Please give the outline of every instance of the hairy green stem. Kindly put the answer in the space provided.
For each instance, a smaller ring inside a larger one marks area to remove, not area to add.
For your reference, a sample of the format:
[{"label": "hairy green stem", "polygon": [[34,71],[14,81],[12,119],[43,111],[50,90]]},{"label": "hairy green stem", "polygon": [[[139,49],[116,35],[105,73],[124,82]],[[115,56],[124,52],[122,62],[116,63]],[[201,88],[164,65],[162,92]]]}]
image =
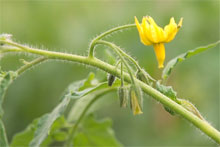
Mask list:
[{"label": "hairy green stem", "polygon": [[112,33],[118,31],[125,29],[136,27],[136,25],[134,24],[128,24],[126,25],[121,26],[117,27],[116,27],[105,32],[104,32],[96,37],[96,38],[93,39],[90,45],[89,50],[89,57],[92,57],[90,58],[94,57],[94,50],[96,42],[97,41],[106,36],[107,36]]},{"label": "hairy green stem", "polygon": [[[125,29],[136,27],[136,24],[127,24],[129,25],[125,25],[117,27],[116,27],[105,32],[104,32],[96,37],[96,38],[93,39],[90,45],[89,50],[89,57],[92,57],[90,58],[94,57],[94,50],[96,45],[99,44],[99,40],[112,33],[115,32]],[[118,51],[124,56],[130,60],[135,65],[139,71],[143,72],[143,70],[135,60],[127,54],[121,49],[118,46]],[[148,77],[146,78],[150,78],[150,79],[155,82],[157,80],[153,79],[148,73]]]},{"label": "hairy green stem", "polygon": [[[155,89],[139,80],[136,78],[134,78],[135,82],[141,87],[144,92],[153,97],[153,98],[177,113],[187,120],[193,124],[203,132],[214,140],[218,143],[220,144],[220,132],[209,124],[209,123],[199,118],[191,112],[187,110],[186,109]],[[121,77],[121,73],[120,69],[115,69],[115,66],[113,66],[96,58],[92,58],[76,55],[65,53],[56,52],[52,51],[48,51],[39,49],[35,49],[16,44],[16,43],[9,41],[0,41],[5,43],[9,45],[15,46],[25,50],[26,52],[34,54],[41,55],[50,59],[57,59],[71,61],[81,63],[92,66],[107,72],[119,78]],[[124,72],[123,75],[125,81],[130,83],[131,79],[128,73]]]},{"label": "hairy green stem", "polygon": [[120,74],[121,80],[121,87],[125,86],[124,85],[124,81],[123,72],[123,63],[121,61],[121,76]]},{"label": "hairy green stem", "polygon": [[[108,88],[94,92],[96,93],[93,94],[97,96],[93,97],[95,98],[91,100],[85,108],[79,117],[79,118],[75,123],[72,129],[71,128],[70,136],[68,138],[66,146],[68,147],[72,145],[72,140],[77,129],[79,124],[86,114],[86,113],[93,104],[105,94],[112,91],[118,89],[115,87],[110,87]],[[68,116],[68,120],[71,120],[72,116],[70,115]],[[68,113],[70,114],[72,113]]]},{"label": "hairy green stem", "polygon": [[0,48],[0,53],[4,53],[15,52],[22,52],[24,51],[20,49],[16,47],[17,48],[5,47],[1,49],[1,46]]},{"label": "hairy green stem", "polygon": [[[137,62],[130,56],[126,53],[119,47],[112,43],[107,41],[99,40],[100,41],[96,41],[95,44],[96,45],[100,44],[104,44],[109,46],[110,43],[111,45],[110,46],[113,50],[113,46],[116,46],[117,50],[124,56],[130,60],[136,67],[140,72],[144,73],[143,69],[142,69],[138,63],[139,62]],[[150,80],[149,79],[154,82],[155,82],[157,81],[153,78],[147,73],[147,77],[146,77],[148,81]],[[147,83],[149,84],[149,82]]]},{"label": "hairy green stem", "polygon": [[29,62],[21,67],[17,70],[18,75],[22,75],[21,74],[35,65],[44,61],[48,59],[45,57],[40,57],[36,59],[30,62]]},{"label": "hairy green stem", "polygon": [[[139,103],[142,107],[143,105],[143,103],[142,96],[139,90],[139,86],[138,85],[134,79],[134,74],[133,76],[132,71],[129,65],[126,61],[124,57],[123,58],[123,54],[120,52],[120,48],[114,44],[110,42],[101,40],[99,40],[98,43],[108,46],[114,50],[118,55],[122,61],[123,64],[124,62],[125,67],[126,67],[131,79],[131,84],[133,87],[137,96],[137,99],[138,97],[140,103]],[[132,103],[131,105],[133,105]]]},{"label": "hairy green stem", "polygon": [[[133,77],[132,71],[129,65],[124,58],[121,52],[120,53],[120,48],[114,44],[112,43],[107,41],[99,40],[98,43],[101,44],[111,47],[118,55],[120,58],[122,62],[123,64],[124,62],[125,68],[126,66],[128,72],[130,76],[131,82],[134,86],[135,90],[136,93],[137,91],[137,85],[135,80],[134,79],[134,75]],[[139,95],[138,93],[135,94]]]}]

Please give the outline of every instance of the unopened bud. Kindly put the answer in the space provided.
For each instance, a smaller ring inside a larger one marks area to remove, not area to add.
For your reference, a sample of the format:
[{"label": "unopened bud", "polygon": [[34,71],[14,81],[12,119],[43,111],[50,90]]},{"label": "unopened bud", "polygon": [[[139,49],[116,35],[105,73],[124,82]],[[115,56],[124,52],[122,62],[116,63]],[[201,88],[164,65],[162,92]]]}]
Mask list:
[{"label": "unopened bud", "polygon": [[141,80],[143,82],[148,84],[149,82],[149,81],[145,74],[139,70],[136,74],[137,79]]},{"label": "unopened bud", "polygon": [[108,79],[108,86],[112,86],[112,84],[113,84],[115,80],[115,76],[111,74],[109,74]]},{"label": "unopened bud", "polygon": [[128,89],[124,87],[119,87],[118,90],[118,94],[120,101],[120,107],[126,107],[128,102]]},{"label": "unopened bud", "polygon": [[137,95],[135,89],[132,87],[131,86],[130,93],[130,106],[132,110],[134,115],[141,114],[143,113],[141,109],[141,107],[139,103]]}]

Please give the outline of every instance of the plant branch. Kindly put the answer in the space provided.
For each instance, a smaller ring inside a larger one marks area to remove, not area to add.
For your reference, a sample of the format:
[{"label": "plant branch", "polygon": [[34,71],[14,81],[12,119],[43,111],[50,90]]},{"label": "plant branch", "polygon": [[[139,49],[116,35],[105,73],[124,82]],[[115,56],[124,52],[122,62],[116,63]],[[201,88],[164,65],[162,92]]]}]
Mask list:
[{"label": "plant branch", "polygon": [[131,82],[132,83],[134,84],[135,91],[137,91],[137,85],[135,80],[134,79],[134,75],[133,77],[132,71],[129,65],[124,58],[121,52],[120,53],[120,48],[114,44],[113,43],[101,40],[99,40],[98,43],[101,44],[108,46],[114,50],[118,55],[120,58],[122,62],[123,64],[124,62],[125,67],[126,67],[128,72],[130,76]]},{"label": "plant branch", "polygon": [[16,47],[15,48],[9,47],[2,47],[2,50],[0,46],[0,53],[4,53],[13,52],[22,52],[24,51]]},{"label": "plant branch", "polygon": [[[102,44],[106,45],[110,47],[114,50],[114,47],[116,47],[118,52],[122,53],[120,54],[122,55],[129,59],[136,67],[137,69],[143,73],[144,73],[143,69],[139,66],[138,62],[137,62],[130,56],[126,53],[119,47],[112,43],[107,41],[99,40],[100,41],[96,41],[95,45]],[[147,78],[148,78],[154,82],[155,82],[157,81],[153,78],[147,73]]]},{"label": "plant branch", "polygon": [[[203,132],[214,140],[218,143],[220,144],[220,132],[209,124],[209,123],[203,120],[202,120],[192,113],[163,94],[159,92],[159,91],[144,83],[136,78],[134,78],[135,82],[141,87],[144,92],[151,96],[156,100],[168,107],[180,115],[193,124]],[[57,59],[64,60],[81,63],[95,67],[111,74],[114,75],[119,78],[121,77],[121,73],[120,69],[115,69],[115,66],[113,66],[96,58],[91,58],[72,54],[49,51],[38,49],[31,48],[24,46],[18,44],[11,41],[0,41],[6,44],[17,47],[24,50],[26,52],[43,56],[50,59]],[[124,72],[123,71],[123,76],[125,81],[130,83],[131,79],[128,73]]]},{"label": "plant branch", "polygon": [[45,57],[40,57],[32,61],[27,63],[21,67],[17,70],[18,75],[22,75],[21,74],[35,65],[44,61],[48,59]]},{"label": "plant branch", "polygon": [[114,32],[119,31],[125,29],[136,27],[136,25],[134,24],[128,24],[126,25],[121,26],[117,27],[116,27],[105,32],[104,32],[96,37],[96,38],[93,39],[90,45],[89,50],[89,57],[92,57],[90,58],[94,57],[94,50],[96,42],[97,41],[104,37],[105,37]]}]

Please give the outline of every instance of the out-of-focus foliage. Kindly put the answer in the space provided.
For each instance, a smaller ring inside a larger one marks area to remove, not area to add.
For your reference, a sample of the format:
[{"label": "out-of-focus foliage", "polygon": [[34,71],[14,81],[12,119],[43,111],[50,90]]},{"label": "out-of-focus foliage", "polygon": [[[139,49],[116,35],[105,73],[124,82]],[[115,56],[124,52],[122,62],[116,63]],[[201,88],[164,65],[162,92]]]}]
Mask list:
[{"label": "out-of-focus foliage", "polygon": [[4,125],[1,119],[0,121],[0,133],[1,131],[0,136],[0,141],[1,139],[0,144],[0,146],[8,146],[8,142],[6,133]]},{"label": "out-of-focus foliage", "polygon": [[84,120],[81,125],[81,130],[79,127],[77,134],[74,139],[72,143],[76,146],[92,146],[90,145],[97,146],[121,146],[121,144],[115,139],[114,134],[114,133],[111,127],[112,125],[112,121],[109,119],[107,119],[99,121],[95,120],[92,115],[88,115]]},{"label": "out-of-focus foliage", "polygon": [[[19,146],[29,146],[29,145],[31,141],[32,140],[33,140],[35,132],[38,126],[39,120],[41,118],[39,118],[35,120],[30,124],[29,125],[25,130],[19,133],[18,133],[14,136],[12,141],[10,145],[14,147]],[[50,142],[51,143],[52,138],[56,138],[56,133],[61,127],[65,122],[64,118],[62,117],[61,117],[58,119],[54,122],[53,121],[53,126],[50,128],[53,128],[49,131],[51,132],[47,132],[49,135],[45,142],[42,144],[44,145],[46,144],[47,146]],[[47,116],[45,115],[43,116],[41,117],[44,118]],[[54,134],[52,135],[49,134]]]},{"label": "out-of-focus foliage", "polygon": [[15,78],[17,75],[17,73],[12,71],[6,72],[1,71],[1,66],[0,68],[0,119],[2,116],[3,112],[2,105],[5,94],[9,86]]},{"label": "out-of-focus foliage", "polygon": [[[134,16],[141,18],[145,15],[151,15],[161,27],[168,23],[170,17],[174,16],[177,21],[180,17],[184,17],[183,26],[173,42],[166,44],[166,61],[190,49],[219,40],[219,2],[215,0],[194,1],[176,0],[171,0],[133,1],[129,0],[109,1],[94,0],[76,1],[58,0],[40,1],[32,0],[28,1],[20,0],[1,0],[0,7],[0,34],[7,33],[13,34],[18,42],[27,43],[36,47],[45,48],[50,50],[70,52],[79,54],[86,55],[89,42],[97,34],[114,26],[130,23],[134,23]],[[62,93],[70,82],[76,80],[84,78],[93,69],[76,65],[49,61],[25,73],[14,82],[8,90],[3,106],[5,111],[4,119],[10,142],[13,134],[22,130],[36,118],[43,114],[51,111],[59,101]],[[190,127],[188,123],[172,116],[153,100],[144,98],[144,107],[143,114],[135,117],[129,113],[127,109],[120,109],[118,102],[113,101],[109,98],[116,97],[116,94],[112,94],[107,98],[103,99],[99,103],[105,106],[98,111],[98,119],[109,115],[113,120],[113,127],[117,138],[125,145],[190,145],[200,145],[209,146],[214,145],[199,135],[197,130]],[[202,114],[214,127],[219,128],[219,103],[217,103],[219,99],[219,52],[216,48],[194,57],[177,66],[168,81],[168,85],[173,85],[174,89],[178,92],[178,97],[187,97],[199,109]],[[157,63],[154,55],[153,48],[144,46],[140,43],[138,33],[136,29],[131,29],[107,38],[118,44],[139,61],[140,65],[156,79],[160,78],[161,72],[157,67]],[[1,59],[0,64],[4,71],[14,70],[23,64],[19,62],[18,58],[31,59],[22,54],[15,56],[10,54]],[[97,55],[106,61],[105,51],[104,48],[99,47]],[[100,79],[106,78],[106,75],[98,71],[96,73]]]},{"label": "out-of-focus foliage", "polygon": [[[14,136],[12,141],[11,146],[42,146],[59,145],[58,143],[64,144],[69,141],[72,142],[73,137],[73,145],[99,145],[106,146],[104,145],[113,146],[120,146],[120,143],[115,139],[113,130],[111,128],[111,121],[107,120],[103,122],[98,122],[91,116],[83,120],[86,115],[89,114],[87,111],[91,105],[92,102],[103,94],[103,92],[106,93],[105,90],[108,91],[109,87],[108,88],[107,83],[103,84],[99,84],[95,78],[94,80],[94,74],[92,73],[84,80],[78,81],[71,84],[67,89],[63,97],[61,102],[55,107],[51,113],[43,115],[43,116],[35,120],[22,132],[18,133]],[[66,120],[63,114],[67,107],[71,99],[75,99],[77,98],[81,98],[74,104],[73,109],[69,110],[72,112],[68,116],[68,120]],[[96,80],[96,85],[101,85],[94,93],[94,87],[98,87],[91,83]],[[74,130],[74,136],[72,136],[72,130]],[[118,84],[115,84],[111,86],[118,86]],[[79,124],[79,130],[77,127]],[[75,130],[71,129],[75,127]],[[78,94],[76,97],[76,92]],[[86,140],[82,142],[82,140]]]}]

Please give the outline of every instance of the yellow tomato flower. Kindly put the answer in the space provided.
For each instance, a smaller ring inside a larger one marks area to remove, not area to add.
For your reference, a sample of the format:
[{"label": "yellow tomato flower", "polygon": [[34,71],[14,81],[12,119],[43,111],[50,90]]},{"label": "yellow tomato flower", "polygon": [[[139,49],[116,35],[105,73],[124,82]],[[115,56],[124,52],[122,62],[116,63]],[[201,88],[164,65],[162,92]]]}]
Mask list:
[{"label": "yellow tomato flower", "polygon": [[159,67],[159,68],[163,68],[165,66],[163,65],[165,58],[165,50],[164,43],[167,43],[174,39],[175,36],[179,29],[182,25],[183,18],[181,18],[177,26],[173,17],[170,19],[170,23],[163,28],[165,29],[163,29],[157,25],[153,19],[149,16],[145,16],[142,20],[142,24],[139,23],[136,17],[135,16],[135,21],[139,34],[141,41],[144,45],[153,45],[157,59]]}]

